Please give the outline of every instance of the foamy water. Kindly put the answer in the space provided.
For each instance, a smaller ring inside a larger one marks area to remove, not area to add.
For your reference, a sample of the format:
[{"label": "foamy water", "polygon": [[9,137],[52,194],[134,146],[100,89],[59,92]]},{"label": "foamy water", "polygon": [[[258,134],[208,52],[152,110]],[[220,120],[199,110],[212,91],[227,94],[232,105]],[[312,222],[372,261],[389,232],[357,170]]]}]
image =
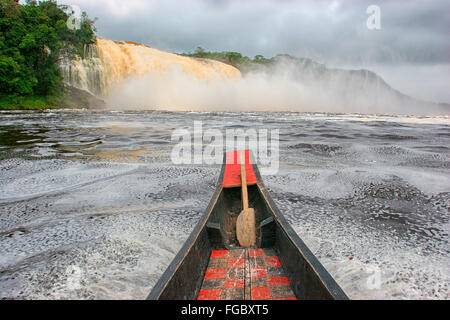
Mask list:
[{"label": "foamy water", "polygon": [[194,120],[203,121],[205,129],[250,128],[280,129],[280,169],[278,175],[263,177],[282,212],[300,236],[352,299],[448,299],[450,280],[449,230],[450,186],[449,155],[450,129],[447,117],[413,117],[278,113],[100,112],[68,111],[46,112],[0,112],[0,297],[16,299],[144,299],[183,244],[202,214],[212,194],[220,170],[218,166],[196,165],[175,166],[170,162],[171,134],[175,128],[192,128]]}]

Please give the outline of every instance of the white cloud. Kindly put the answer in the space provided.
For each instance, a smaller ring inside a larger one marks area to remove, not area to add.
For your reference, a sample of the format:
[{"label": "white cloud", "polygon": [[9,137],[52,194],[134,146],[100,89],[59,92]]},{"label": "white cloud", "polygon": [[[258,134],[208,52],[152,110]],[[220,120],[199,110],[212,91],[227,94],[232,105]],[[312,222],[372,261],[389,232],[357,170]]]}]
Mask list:
[{"label": "white cloud", "polygon": [[80,7],[85,10],[90,9],[104,12],[105,16],[109,15],[113,18],[118,18],[122,19],[126,18],[131,19],[135,16],[143,12],[150,13],[155,6],[155,1],[147,0],[99,0],[91,1],[93,0],[68,0],[60,2],[61,4],[76,5]]}]

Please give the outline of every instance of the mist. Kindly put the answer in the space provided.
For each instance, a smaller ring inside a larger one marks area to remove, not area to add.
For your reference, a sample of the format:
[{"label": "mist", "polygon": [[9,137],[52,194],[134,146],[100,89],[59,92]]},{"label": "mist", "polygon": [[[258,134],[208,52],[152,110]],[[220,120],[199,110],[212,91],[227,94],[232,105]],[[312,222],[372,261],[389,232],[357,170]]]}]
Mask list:
[{"label": "mist", "polygon": [[393,89],[381,78],[374,73],[366,70],[353,70],[329,69],[322,66],[306,67],[295,62],[282,59],[268,70],[262,70],[245,73],[240,79],[221,79],[203,80],[183,72],[182,68],[172,68],[166,73],[151,73],[140,77],[136,76],[125,80],[114,88],[106,99],[108,105],[111,109],[130,110],[156,110],[217,112],[221,111],[232,112],[316,112],[339,113],[386,114],[447,115],[449,110],[434,104],[414,100]]},{"label": "mist", "polygon": [[439,103],[450,103],[450,64],[446,64],[418,65],[407,64],[389,65],[376,64],[368,67],[379,75],[394,88],[407,95],[417,99]]}]

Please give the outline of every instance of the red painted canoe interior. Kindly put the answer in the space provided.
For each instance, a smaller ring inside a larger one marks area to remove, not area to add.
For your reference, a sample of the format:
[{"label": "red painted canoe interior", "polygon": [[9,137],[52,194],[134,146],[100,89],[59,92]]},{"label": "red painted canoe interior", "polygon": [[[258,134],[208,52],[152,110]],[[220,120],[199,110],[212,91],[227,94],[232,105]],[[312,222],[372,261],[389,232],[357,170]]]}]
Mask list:
[{"label": "red painted canoe interior", "polygon": [[[238,150],[233,152],[228,152],[226,158],[226,162],[225,171],[223,179],[223,188],[241,187],[241,174],[240,155]],[[247,185],[253,185],[257,183],[256,176],[254,172],[249,150],[245,150],[245,169],[247,181]]]},{"label": "red painted canoe interior", "polygon": [[198,300],[297,300],[291,288],[289,280],[284,271],[280,261],[274,249],[261,248],[257,249],[238,248],[229,250],[212,250],[209,262],[199,294]]},{"label": "red painted canoe interior", "polygon": [[[237,246],[230,249],[212,250],[199,294],[197,300],[297,300],[292,290],[290,282],[284,271],[275,249],[271,248],[242,248]],[[241,179],[240,150],[227,153],[223,184],[231,201],[224,203],[226,219],[221,222],[222,237],[226,233],[225,244],[229,247],[236,245],[235,233],[236,219],[241,209],[240,191]],[[247,149],[245,153],[245,168],[248,185],[256,185],[257,179],[251,161],[250,153]],[[256,193],[252,188],[249,194]],[[259,211],[256,207],[257,217]]]}]

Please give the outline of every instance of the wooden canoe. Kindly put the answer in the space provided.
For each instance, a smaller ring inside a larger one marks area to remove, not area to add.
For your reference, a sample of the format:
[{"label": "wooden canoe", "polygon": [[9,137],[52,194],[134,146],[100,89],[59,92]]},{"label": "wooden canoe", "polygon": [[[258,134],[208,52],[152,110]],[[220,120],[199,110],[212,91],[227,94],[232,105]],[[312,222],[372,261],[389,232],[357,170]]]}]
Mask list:
[{"label": "wooden canoe", "polygon": [[295,232],[278,209],[263,182],[256,164],[252,164],[249,151],[246,151],[246,169],[248,185],[249,206],[255,209],[257,236],[257,245],[252,248],[240,248],[236,238],[235,226],[237,217],[242,209],[239,163],[237,152],[226,153],[216,189],[204,214],[183,246],[162,276],[153,288],[147,299],[154,300],[301,300],[309,299],[318,300],[345,300],[349,298]]}]

